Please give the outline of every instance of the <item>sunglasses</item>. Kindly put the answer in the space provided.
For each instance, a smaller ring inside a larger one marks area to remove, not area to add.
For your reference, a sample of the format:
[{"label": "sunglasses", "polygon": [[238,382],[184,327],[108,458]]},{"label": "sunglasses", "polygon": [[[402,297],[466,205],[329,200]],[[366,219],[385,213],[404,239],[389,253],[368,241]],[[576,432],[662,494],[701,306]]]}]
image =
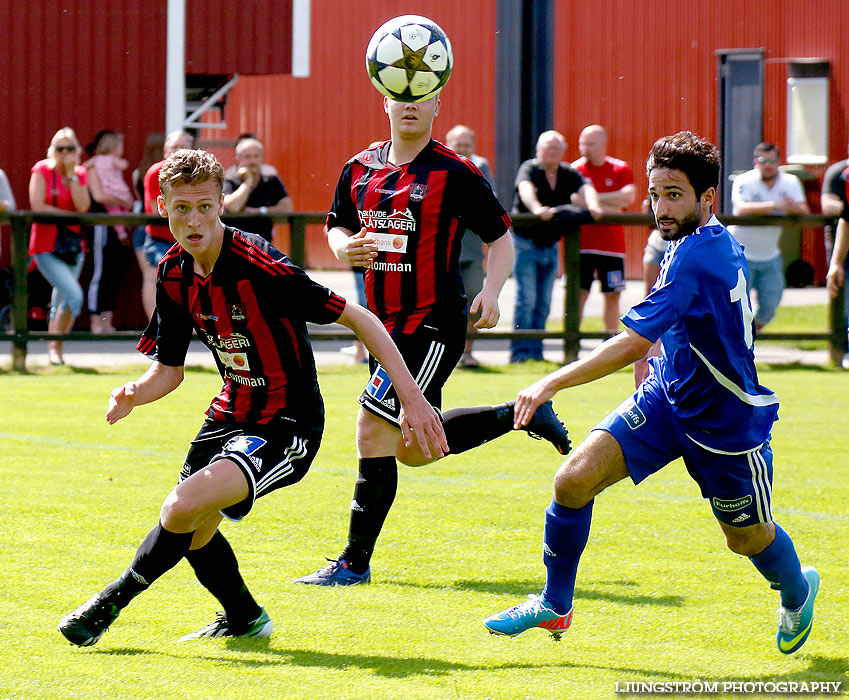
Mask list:
[{"label": "sunglasses", "polygon": [[77,150],[77,147],[73,145],[67,145],[65,146],[54,146],[54,150],[59,153],[66,152],[73,152]]},{"label": "sunglasses", "polygon": [[756,160],[759,163],[771,164],[775,164],[779,162],[779,159],[777,158],[757,157]]}]

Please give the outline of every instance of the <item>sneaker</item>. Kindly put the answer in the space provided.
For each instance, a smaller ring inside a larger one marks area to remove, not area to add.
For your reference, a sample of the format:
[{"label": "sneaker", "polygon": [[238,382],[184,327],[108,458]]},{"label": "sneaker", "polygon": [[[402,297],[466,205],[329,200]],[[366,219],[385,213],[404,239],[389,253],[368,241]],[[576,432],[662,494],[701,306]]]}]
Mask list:
[{"label": "sneaker", "polygon": [[800,648],[806,641],[812,628],[814,603],[820,584],[820,575],[814,567],[806,566],[802,568],[802,572],[809,585],[809,592],[803,605],[798,610],[788,610],[782,606],[778,607],[779,617],[779,622],[776,640],[779,651],[785,654],[791,654]]},{"label": "sneaker", "polygon": [[370,567],[362,574],[357,574],[353,572],[348,568],[348,564],[345,560],[341,558],[337,560],[326,559],[331,563],[326,566],[315,573],[295,579],[293,583],[323,586],[348,586],[369,583],[370,579]]},{"label": "sneaker", "polygon": [[562,455],[568,454],[571,449],[571,442],[568,437],[568,432],[564,425],[559,419],[553,408],[552,402],[550,400],[538,407],[530,421],[523,429],[527,431],[529,435],[535,439],[545,439],[552,443],[555,448]]},{"label": "sneaker", "polygon": [[101,594],[97,594],[81,606],[61,619],[57,628],[71,643],[80,646],[90,646],[96,643],[119,615],[121,610],[115,605],[101,598]]},{"label": "sneaker", "polygon": [[528,594],[529,600],[499,613],[495,614],[484,620],[483,624],[493,634],[513,637],[533,627],[538,627],[548,630],[555,641],[559,641],[563,632],[569,628],[572,619],[573,609],[569,610],[565,615],[558,615],[555,611],[548,607],[542,597],[532,594]]},{"label": "sneaker", "polygon": [[178,641],[188,641],[203,638],[214,638],[226,636],[248,638],[248,637],[267,638],[271,636],[273,629],[273,623],[266,611],[261,607],[261,614],[250,626],[247,631],[239,634],[230,633],[229,625],[226,616],[223,612],[219,612],[214,621],[198,631],[180,637]]}]

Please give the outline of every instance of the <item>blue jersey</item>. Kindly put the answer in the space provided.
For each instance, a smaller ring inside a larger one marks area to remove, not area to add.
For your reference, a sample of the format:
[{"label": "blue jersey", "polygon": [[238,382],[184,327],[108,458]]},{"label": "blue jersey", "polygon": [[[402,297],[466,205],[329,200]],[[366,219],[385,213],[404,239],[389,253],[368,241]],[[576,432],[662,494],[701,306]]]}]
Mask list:
[{"label": "blue jersey", "polygon": [[675,414],[692,440],[714,451],[741,452],[755,447],[768,439],[773,422],[777,420],[778,400],[773,392],[759,384],[754,361],[753,345],[755,326],[748,294],[748,271],[742,248],[718,220],[712,216],[707,224],[689,235],[670,243],[662,261],[658,278],[649,295],[621,318],[624,324],[652,342],[661,338],[662,356],[649,361]]}]

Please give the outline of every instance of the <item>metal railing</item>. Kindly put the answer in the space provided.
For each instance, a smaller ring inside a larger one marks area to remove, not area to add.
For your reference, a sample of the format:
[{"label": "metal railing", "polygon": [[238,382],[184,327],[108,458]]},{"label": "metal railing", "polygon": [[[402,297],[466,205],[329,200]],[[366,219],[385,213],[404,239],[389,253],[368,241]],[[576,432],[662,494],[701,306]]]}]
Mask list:
[{"label": "metal railing", "polygon": [[[12,341],[12,368],[16,371],[26,371],[27,341],[62,340],[97,340],[138,339],[139,331],[118,331],[107,334],[94,334],[88,331],[75,331],[62,335],[28,330],[28,243],[31,224],[35,222],[95,225],[118,225],[163,224],[163,219],[155,215],[139,214],[116,215],[110,214],[47,214],[30,211],[0,212],[0,223],[11,223],[12,298],[11,321],[12,330],[0,334],[0,340]],[[492,330],[470,333],[468,338],[479,340],[510,340],[520,338],[557,339],[563,342],[564,363],[577,359],[581,339],[604,339],[610,335],[605,332],[579,331],[580,292],[579,275],[580,236],[578,230],[570,230],[564,236],[564,269],[568,271],[566,282],[562,331],[524,330],[496,331]],[[831,360],[838,365],[847,350],[847,333],[843,309],[844,289],[830,303],[830,327],[820,332],[760,332],[757,340],[824,340],[829,343]],[[222,217],[225,222],[234,218],[270,219],[276,224],[288,224],[290,228],[290,248],[287,254],[300,268],[305,266],[306,225],[325,223],[326,214],[299,212],[284,214],[246,214]],[[772,216],[743,217],[722,215],[723,224],[768,225],[791,225],[815,228],[834,222],[831,218],[818,215]],[[647,226],[654,225],[654,217],[638,214],[605,215],[598,223]],[[353,339],[352,331],[317,328],[309,332],[314,341]],[[514,215],[515,229],[530,225],[563,226],[555,222],[542,222],[532,215]]]}]

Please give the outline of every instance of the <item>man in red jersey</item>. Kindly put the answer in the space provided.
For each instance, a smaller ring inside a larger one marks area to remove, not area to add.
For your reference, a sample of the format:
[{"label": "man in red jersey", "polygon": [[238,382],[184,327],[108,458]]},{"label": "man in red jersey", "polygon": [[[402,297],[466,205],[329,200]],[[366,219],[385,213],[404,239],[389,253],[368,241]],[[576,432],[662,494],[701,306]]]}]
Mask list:
[{"label": "man in red jersey", "polygon": [[438,415],[425,399],[388,334],[373,313],[318,284],[261,237],[224,226],[219,217],[223,211],[223,168],[213,155],[203,151],[179,150],[165,160],[158,177],[162,192],[157,204],[177,242],[164,256],[158,269],[156,310],[137,348],[154,361],[141,378],[112,391],[106,418],[111,425],[129,414],[135,407],[162,398],[182,382],[184,361],[194,331],[212,352],[225,385],[207,410],[207,419],[190,447],[177,485],[163,502],[159,521],[139,547],[129,568],[115,581],[59,622],[59,631],[72,643],[83,647],[95,644],[130,601],[185,557],[201,582],[220,601],[225,613],[204,628],[181,639],[230,636],[269,637],[274,626],[265,610],[255,601],[241,577],[234,553],[218,528],[223,517],[239,521],[249,513],[256,499],[304,477],[319,447],[324,424],[324,410],[306,324],[339,322],[351,328],[385,367],[405,408],[401,429],[408,444],[416,439],[423,454],[448,449]]},{"label": "man in red jersey", "polygon": [[[458,263],[463,232],[468,227],[488,245],[487,278],[482,290],[471,303],[470,313],[481,312],[475,328],[492,328],[499,320],[498,296],[511,268],[514,247],[507,233],[512,222],[478,167],[431,137],[433,122],[440,105],[438,96],[416,104],[383,99],[392,139],[374,144],[348,161],[342,172],[327,221],[328,241],[337,258],[348,265],[365,267],[367,306],[380,318],[428,400],[439,409],[443,387],[463,352],[466,328],[464,292]],[[378,358],[370,357],[370,381],[360,397],[356,442],[360,467],[352,501],[348,542],[340,557],[316,573],[296,579],[296,583],[330,586],[366,583],[370,580],[370,561],[380,530],[395,498],[398,477],[396,459],[410,466],[422,466],[443,455],[425,455],[414,445],[405,443],[399,430],[398,402],[391,382]],[[447,410],[442,417],[450,453],[457,454],[512,431],[513,403]],[[563,455],[569,450],[568,434],[549,403],[542,405],[527,430],[550,441]]]},{"label": "man in red jersey", "polygon": [[[580,281],[581,291],[580,308],[581,316],[594,278],[598,277],[603,295],[603,319],[605,330],[612,334],[618,330],[620,293],[624,288],[625,238],[623,225],[590,225],[581,228]],[[578,145],[582,157],[571,165],[593,183],[603,212],[609,214],[623,213],[633,203],[636,191],[631,167],[626,162],[607,156],[607,132],[601,125],[589,125],[581,132]]]}]

